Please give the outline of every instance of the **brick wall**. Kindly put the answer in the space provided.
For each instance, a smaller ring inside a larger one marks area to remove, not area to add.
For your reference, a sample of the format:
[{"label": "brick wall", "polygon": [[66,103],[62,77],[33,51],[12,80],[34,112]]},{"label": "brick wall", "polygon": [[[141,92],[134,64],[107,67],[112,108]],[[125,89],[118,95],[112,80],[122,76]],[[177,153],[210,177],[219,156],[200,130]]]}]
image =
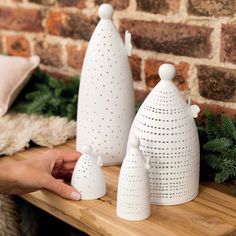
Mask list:
[{"label": "brick wall", "polygon": [[0,0],[0,52],[12,55],[28,56],[35,54],[41,56],[42,68],[61,78],[65,78],[69,75],[76,74],[81,70],[83,59],[89,39],[98,21],[97,11],[98,5],[108,1],[115,7],[114,21],[122,34],[127,28],[132,34],[134,50],[130,62],[132,66],[134,84],[138,99],[142,99],[156,84],[159,80],[157,70],[161,63],[168,62],[172,63],[176,66],[177,72],[175,82],[182,91],[192,97],[193,101],[218,113],[223,111],[232,114],[236,112],[236,6],[236,0],[119,0]]}]

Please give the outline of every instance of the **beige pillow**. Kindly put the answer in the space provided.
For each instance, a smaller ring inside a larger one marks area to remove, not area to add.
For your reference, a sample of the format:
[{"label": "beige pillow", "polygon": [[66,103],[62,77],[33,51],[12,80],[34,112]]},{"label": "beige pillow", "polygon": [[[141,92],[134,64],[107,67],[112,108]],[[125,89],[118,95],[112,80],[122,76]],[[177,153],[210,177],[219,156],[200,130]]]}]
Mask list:
[{"label": "beige pillow", "polygon": [[4,115],[12,104],[20,92],[29,80],[31,75],[33,71],[39,64],[40,60],[38,56],[33,56],[29,58],[17,57],[10,56],[0,55],[0,117]]}]

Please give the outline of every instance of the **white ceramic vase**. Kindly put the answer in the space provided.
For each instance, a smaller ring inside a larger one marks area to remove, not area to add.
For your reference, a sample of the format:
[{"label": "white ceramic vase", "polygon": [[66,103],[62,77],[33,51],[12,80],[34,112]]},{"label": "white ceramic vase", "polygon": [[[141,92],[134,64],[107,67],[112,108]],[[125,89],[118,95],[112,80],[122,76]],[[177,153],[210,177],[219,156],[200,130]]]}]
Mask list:
[{"label": "white ceramic vase", "polygon": [[72,186],[80,192],[82,201],[83,200],[90,200],[97,199],[105,195],[106,193],[106,187],[103,173],[101,168],[102,162],[101,157],[97,158],[91,155],[92,151],[91,146],[85,144],[82,148],[82,154],[80,158],[77,162],[73,172],[71,183]]},{"label": "white ceramic vase", "polygon": [[117,206],[116,211],[118,216],[123,219],[133,221],[137,221],[147,219],[150,215],[150,203],[149,186],[149,182],[148,171],[150,168],[149,158],[145,160],[139,148],[139,141],[136,137],[132,137],[129,144],[128,150],[122,165],[119,177],[117,199]]},{"label": "white ceramic vase", "polygon": [[123,42],[120,35],[115,26],[112,20],[113,10],[112,6],[108,4],[104,4],[99,7],[99,12],[100,20],[90,40],[86,53],[82,69],[78,103],[77,128],[77,151],[81,151],[82,146],[87,143],[90,143],[93,149],[93,155],[98,156],[102,156],[105,165],[120,164],[124,159],[129,132],[135,113],[134,93],[130,65],[128,60],[128,56],[131,52],[131,36],[127,31],[125,37],[125,45]]},{"label": "white ceramic vase", "polygon": [[169,64],[163,64],[159,70],[159,75],[161,80],[150,93],[140,108],[134,120],[130,133],[130,137],[134,135],[140,139],[140,148],[144,156],[151,158],[152,167],[149,172],[151,204],[172,205],[183,203],[192,200],[197,196],[199,189],[199,161],[200,157],[198,132],[197,131],[194,119],[197,115],[199,111],[199,106],[187,104],[184,97],[179,91],[172,80],[175,75],[175,67]]}]

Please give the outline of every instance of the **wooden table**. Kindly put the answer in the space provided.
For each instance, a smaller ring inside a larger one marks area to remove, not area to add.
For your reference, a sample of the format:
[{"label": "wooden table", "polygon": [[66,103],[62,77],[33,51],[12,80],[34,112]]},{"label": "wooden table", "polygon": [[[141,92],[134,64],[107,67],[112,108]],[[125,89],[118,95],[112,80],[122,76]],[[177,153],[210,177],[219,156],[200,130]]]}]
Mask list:
[{"label": "wooden table", "polygon": [[[75,227],[92,235],[145,236],[175,236],[179,235],[184,236],[202,236],[206,235],[219,236],[236,236],[236,198],[227,194],[228,188],[222,188],[218,185],[210,184],[201,185],[199,195],[195,200],[185,204],[174,206],[151,206],[152,214],[150,218],[144,221],[136,222],[131,222],[120,219],[116,215],[116,197],[119,168],[118,166],[113,166],[109,167],[103,167],[107,185],[107,195],[98,200],[88,201],[72,201],[64,199],[48,191],[40,191],[20,196],[25,200],[53,215],[63,221]],[[43,152],[46,148],[35,147],[3,159],[17,161],[32,157]],[[75,150],[75,141],[73,140],[57,148],[68,150],[68,149]]]}]

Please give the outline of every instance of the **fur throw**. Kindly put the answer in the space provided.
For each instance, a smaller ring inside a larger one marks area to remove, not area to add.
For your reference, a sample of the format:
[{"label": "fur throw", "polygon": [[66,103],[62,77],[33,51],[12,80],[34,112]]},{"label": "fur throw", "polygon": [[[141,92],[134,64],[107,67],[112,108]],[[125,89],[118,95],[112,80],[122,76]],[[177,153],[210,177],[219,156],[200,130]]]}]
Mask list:
[{"label": "fur throw", "polygon": [[8,113],[8,114],[0,118],[0,155],[11,155],[16,152],[21,151],[28,147],[30,142],[31,141],[38,145],[46,147],[51,147],[65,143],[69,139],[73,139],[76,135],[76,121],[68,121],[67,118],[63,118],[54,116],[48,117],[41,115],[31,115],[20,113]]}]

